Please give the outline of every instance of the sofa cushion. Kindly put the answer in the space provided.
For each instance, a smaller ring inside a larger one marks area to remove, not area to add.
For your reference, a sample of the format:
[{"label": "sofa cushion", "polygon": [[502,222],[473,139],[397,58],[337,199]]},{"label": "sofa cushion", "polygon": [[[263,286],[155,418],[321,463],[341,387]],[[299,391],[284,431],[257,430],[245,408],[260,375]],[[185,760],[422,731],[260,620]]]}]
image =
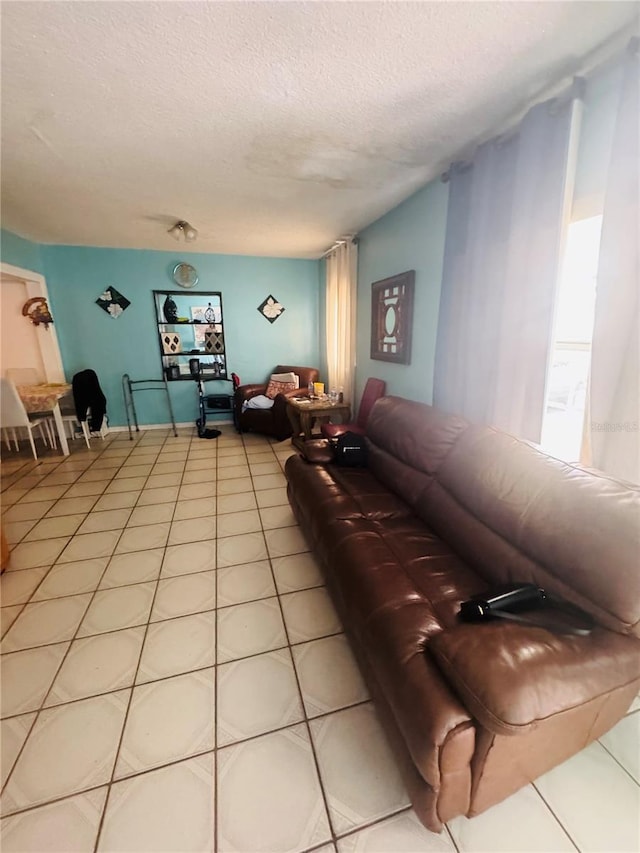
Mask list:
[{"label": "sofa cushion", "polygon": [[387,489],[396,494],[414,510],[423,495],[433,483],[433,476],[449,453],[457,438],[469,426],[463,419],[442,413],[429,406],[412,402],[396,397],[386,397],[378,400],[372,409],[367,426],[368,466],[375,476]]},{"label": "sofa cushion", "polygon": [[510,623],[492,622],[480,624],[463,624],[432,636],[427,646],[429,655],[439,666],[451,687],[481,724],[496,734],[516,734],[534,728],[542,721],[589,702],[595,698],[640,679],[640,641],[598,628],[589,635],[579,637],[552,633],[544,629]]},{"label": "sofa cushion", "polygon": [[565,598],[592,614],[599,623],[618,632],[640,634],[640,489],[616,481],[603,474],[598,476],[553,458],[504,433],[485,427],[468,427],[435,475],[433,488],[423,492],[415,511],[477,571],[492,585],[508,582],[531,581]]},{"label": "sofa cushion", "polygon": [[[447,414],[427,405],[392,396],[378,399],[372,409],[367,424],[367,435],[371,442],[388,456],[403,463],[410,469],[430,475],[435,473],[449,454],[457,439],[470,426],[463,418]],[[400,488],[404,495],[404,483],[393,479],[385,484],[396,492]],[[383,470],[375,473],[384,481],[386,475]]]},{"label": "sofa cushion", "polygon": [[316,537],[329,524],[337,520],[349,518],[381,519],[409,515],[411,511],[407,505],[382,485],[367,468],[345,468],[333,465],[322,466],[314,465],[299,456],[294,456],[287,459],[286,468],[290,500],[298,505],[298,509]]}]

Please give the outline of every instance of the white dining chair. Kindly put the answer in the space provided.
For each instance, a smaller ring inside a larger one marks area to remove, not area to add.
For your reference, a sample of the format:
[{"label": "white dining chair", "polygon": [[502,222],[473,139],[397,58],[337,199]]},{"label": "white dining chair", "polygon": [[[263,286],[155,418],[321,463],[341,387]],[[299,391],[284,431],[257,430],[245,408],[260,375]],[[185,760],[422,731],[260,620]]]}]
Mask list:
[{"label": "white dining chair", "polygon": [[[7,368],[5,372],[6,378],[15,385],[36,385],[44,383],[45,379],[39,371],[35,368]],[[41,419],[43,423],[47,436],[49,445],[55,449],[56,447],[56,431],[49,412],[31,412],[32,419]]]},{"label": "white dining chair", "polygon": [[[77,417],[72,393],[71,391],[59,400],[60,410],[63,424],[68,426],[68,437],[73,440],[78,439],[81,434],[89,448],[90,446],[89,442],[84,430]],[[55,427],[55,421],[49,414],[49,424],[53,430]]]},{"label": "white dining chair", "polygon": [[85,441],[87,448],[90,448],[90,438],[98,436],[104,441],[105,437],[108,433],[108,417],[106,411],[105,412],[100,430],[96,432],[90,432],[89,425],[91,418],[91,407],[89,406],[85,414],[84,420],[79,420],[77,416],[73,392],[70,392],[70,394],[60,400],[60,405],[63,421],[69,424],[71,439],[78,438],[81,434]]},{"label": "white dining chair", "polygon": [[16,428],[25,428],[27,432],[34,458],[37,462],[38,458],[33,436],[33,429],[38,427],[43,443],[47,444],[46,434],[43,430],[43,420],[39,418],[30,419],[14,385],[9,379],[2,377],[0,381],[0,425],[3,430],[11,430],[12,437],[17,451],[19,447]]}]

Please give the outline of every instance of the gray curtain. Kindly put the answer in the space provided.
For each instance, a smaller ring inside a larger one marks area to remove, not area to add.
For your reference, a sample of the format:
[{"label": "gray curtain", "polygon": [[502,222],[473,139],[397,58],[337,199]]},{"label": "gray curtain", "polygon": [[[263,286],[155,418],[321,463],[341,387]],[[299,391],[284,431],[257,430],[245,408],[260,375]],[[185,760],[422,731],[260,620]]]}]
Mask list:
[{"label": "gray curtain", "polygon": [[638,43],[635,39],[624,63],[620,99],[605,195],[597,284],[590,389],[590,414],[591,464],[615,476],[640,483],[640,319],[639,272],[640,260],[638,245],[640,239],[639,204],[640,189],[639,174],[639,101],[640,97]]},{"label": "gray curtain", "polygon": [[490,424],[535,442],[540,441],[547,367],[552,335],[553,312],[560,258],[572,191],[581,104],[572,95],[561,102],[544,102],[529,111],[514,134],[504,139],[492,140],[479,147],[471,164],[452,166],[434,385],[434,404],[445,410],[462,415],[475,422]]}]

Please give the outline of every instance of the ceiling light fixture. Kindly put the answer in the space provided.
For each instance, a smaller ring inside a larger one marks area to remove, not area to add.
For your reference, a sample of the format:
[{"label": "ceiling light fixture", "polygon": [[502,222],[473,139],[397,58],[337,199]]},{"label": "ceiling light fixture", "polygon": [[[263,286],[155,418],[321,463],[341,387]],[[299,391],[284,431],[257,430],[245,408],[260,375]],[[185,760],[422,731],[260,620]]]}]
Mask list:
[{"label": "ceiling light fixture", "polygon": [[186,221],[180,220],[173,227],[168,230],[168,233],[178,242],[183,235],[186,242],[193,242],[197,239],[198,231]]}]

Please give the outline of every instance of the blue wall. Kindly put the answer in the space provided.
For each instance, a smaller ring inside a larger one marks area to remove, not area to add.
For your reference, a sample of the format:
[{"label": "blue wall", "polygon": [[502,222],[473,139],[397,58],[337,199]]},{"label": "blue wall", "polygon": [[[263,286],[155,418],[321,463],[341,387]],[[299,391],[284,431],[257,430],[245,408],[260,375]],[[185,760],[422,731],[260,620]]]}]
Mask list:
[{"label": "blue wall", "polygon": [[[228,369],[239,374],[243,383],[261,381],[278,362],[318,366],[326,379],[326,357],[324,343],[324,262],[202,254],[179,255],[166,252],[35,245],[4,232],[3,261],[45,273],[67,377],[88,366],[96,370],[108,399],[111,424],[125,424],[120,378],[125,371],[135,378],[161,378],[161,365],[151,290],[176,290],[170,275],[177,261],[186,260],[198,269],[200,282],[192,292],[221,290],[223,299]],[[436,180],[361,232],[359,246],[356,400],[370,375],[386,380],[388,393],[430,403],[432,399],[434,362],[448,198],[448,186]],[[370,359],[371,282],[411,269],[416,271],[411,365],[396,365]],[[191,382],[170,383],[176,421],[196,420],[196,392]],[[168,419],[162,394],[149,392],[136,396],[139,423],[165,423]],[[106,287],[113,286],[131,301],[131,306],[115,321],[94,303]],[[274,325],[267,322],[255,309],[271,293],[287,308]],[[228,386],[206,386],[213,393]]]},{"label": "blue wall", "polygon": [[6,230],[0,231],[0,260],[5,263],[41,274],[45,274],[40,245],[22,238]]},{"label": "blue wall", "polygon": [[[186,260],[197,268],[200,281],[194,289],[183,292],[193,296],[206,291],[222,291],[228,371],[236,372],[243,382],[262,382],[277,363],[316,366],[320,364],[319,323],[319,263],[314,261],[203,254],[179,255],[167,252],[38,245],[6,231],[2,231],[0,259],[6,263],[45,275],[66,377],[88,367],[96,370],[107,399],[110,422],[115,426],[126,423],[121,388],[122,373],[129,373],[132,379],[162,378],[160,351],[152,290],[180,290],[171,279],[176,263]],[[197,415],[196,387],[190,382],[173,382],[169,386],[177,422],[194,421]],[[139,424],[164,423],[169,420],[165,399],[160,392],[143,392],[135,395]],[[113,286],[131,301],[130,307],[115,320],[94,303],[107,286]],[[271,325],[256,309],[269,294],[284,304],[285,312]],[[227,393],[231,385],[211,382],[205,386],[209,393]]]},{"label": "blue wall", "polygon": [[[186,260],[198,269],[199,283],[189,294],[207,291],[222,291],[228,369],[239,374],[243,383],[263,381],[278,362],[316,366],[319,362],[318,327],[318,262],[310,261],[202,254],[178,255],[166,252],[59,246],[42,246],[47,282],[66,375],[91,366],[97,373],[107,399],[111,425],[125,424],[121,385],[122,373],[129,373],[132,379],[161,378],[161,363],[152,290],[180,290],[172,282],[171,272],[178,261]],[[176,382],[169,384],[177,422],[194,421],[197,414],[196,390],[192,382]],[[135,396],[139,423],[163,423],[169,419],[162,393],[145,391]],[[107,286],[113,286],[132,302],[130,307],[115,320],[94,303]],[[272,325],[256,309],[270,293],[285,306],[285,312]],[[219,383],[206,383],[209,393],[226,393],[231,385]]]},{"label": "blue wall", "polygon": [[[356,399],[360,397],[367,377],[374,376],[387,381],[387,393],[428,403],[432,402],[434,362],[447,213],[448,186],[440,181],[434,181],[368,227],[360,234],[358,272],[358,293]],[[411,364],[407,365],[392,364],[370,359],[371,287],[373,282],[412,269],[416,272]]]}]

